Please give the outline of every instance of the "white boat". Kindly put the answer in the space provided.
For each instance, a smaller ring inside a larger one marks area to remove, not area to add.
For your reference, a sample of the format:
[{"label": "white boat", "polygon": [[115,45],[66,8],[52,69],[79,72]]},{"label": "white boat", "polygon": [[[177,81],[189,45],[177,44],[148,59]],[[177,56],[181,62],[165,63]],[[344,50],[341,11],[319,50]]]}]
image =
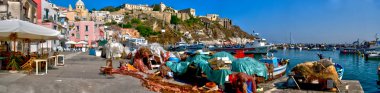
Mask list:
[{"label": "white boat", "polygon": [[366,59],[380,59],[380,51],[366,51],[365,56]]},{"label": "white boat", "polygon": [[214,50],[219,51],[225,51],[235,53],[233,52],[240,51],[244,51],[245,54],[267,54],[273,45],[274,44],[270,44],[266,42],[266,39],[257,39],[250,42],[246,43],[244,47],[245,48],[218,48]]}]

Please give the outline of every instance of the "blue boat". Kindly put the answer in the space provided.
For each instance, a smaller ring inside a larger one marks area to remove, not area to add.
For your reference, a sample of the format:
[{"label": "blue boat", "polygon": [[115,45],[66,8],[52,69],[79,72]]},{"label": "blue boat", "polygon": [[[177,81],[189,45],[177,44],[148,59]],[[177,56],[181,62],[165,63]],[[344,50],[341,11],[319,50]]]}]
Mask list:
[{"label": "blue boat", "polygon": [[342,80],[342,78],[344,73],[344,69],[340,64],[334,63],[334,67],[336,68],[336,72],[337,72],[340,80]]},{"label": "blue boat", "polygon": [[[258,61],[268,64],[273,64],[274,67],[273,72],[273,77],[275,77],[271,80],[279,78],[285,74],[288,64],[288,60],[280,59],[279,59],[275,57],[265,57],[261,59]],[[268,75],[269,77],[269,72]],[[284,62],[285,61],[287,62]]]}]

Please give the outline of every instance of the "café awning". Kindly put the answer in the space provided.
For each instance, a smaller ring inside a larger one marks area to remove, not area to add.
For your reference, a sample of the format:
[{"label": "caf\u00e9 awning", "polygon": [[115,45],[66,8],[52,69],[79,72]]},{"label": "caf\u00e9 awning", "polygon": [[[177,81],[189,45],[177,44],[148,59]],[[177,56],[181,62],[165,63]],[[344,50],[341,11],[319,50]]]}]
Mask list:
[{"label": "caf\u00e9 awning", "polygon": [[0,21],[0,39],[9,39],[11,34],[15,34],[16,38],[18,39],[22,39],[39,40],[56,40],[60,38],[61,37],[60,32],[55,30],[38,25],[28,22],[16,19],[12,19],[14,20],[4,20]]}]

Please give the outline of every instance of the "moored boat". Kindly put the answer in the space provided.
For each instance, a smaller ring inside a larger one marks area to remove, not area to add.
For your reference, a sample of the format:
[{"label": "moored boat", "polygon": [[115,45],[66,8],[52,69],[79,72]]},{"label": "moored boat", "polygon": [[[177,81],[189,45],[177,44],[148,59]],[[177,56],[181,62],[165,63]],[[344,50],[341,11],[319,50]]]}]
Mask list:
[{"label": "moored boat", "polygon": [[341,64],[335,63],[334,62],[334,66],[336,70],[336,71],[338,74],[340,80],[342,80],[343,74],[344,74],[344,70],[343,66],[339,65]]},{"label": "moored boat", "polygon": [[244,47],[240,48],[231,47],[217,48],[216,47],[215,51],[224,51],[232,53],[235,53],[237,51],[244,51],[245,54],[264,54],[268,53],[270,49],[273,45],[270,44],[266,42],[266,39],[257,39],[251,42],[246,43]]},{"label": "moored boat", "polygon": [[282,77],[286,72],[287,67],[288,65],[288,61],[290,60],[280,59],[276,58],[278,57],[265,57],[259,60],[259,61],[264,63],[266,64],[268,69],[268,73],[266,74],[271,78],[268,80],[272,80]]},{"label": "moored boat", "polygon": [[375,59],[373,60],[380,59],[380,51],[366,51],[365,54],[365,58],[366,60],[370,60]]}]

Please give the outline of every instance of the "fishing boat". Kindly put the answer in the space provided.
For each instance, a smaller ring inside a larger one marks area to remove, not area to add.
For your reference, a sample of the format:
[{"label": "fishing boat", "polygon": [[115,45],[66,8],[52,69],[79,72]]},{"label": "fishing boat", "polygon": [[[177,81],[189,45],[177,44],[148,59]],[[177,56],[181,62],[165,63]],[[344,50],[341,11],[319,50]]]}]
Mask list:
[{"label": "fishing boat", "polygon": [[[281,77],[286,73],[286,71],[288,64],[288,60],[282,59],[280,59],[276,57],[271,56],[273,57],[264,57],[258,61],[265,63],[266,64],[273,64],[274,68],[273,69],[273,76],[272,76],[273,78],[269,80],[273,80]],[[270,73],[268,73],[268,76],[271,77]]]},{"label": "fishing boat", "polygon": [[188,46],[187,49],[192,49],[196,50],[205,48],[205,45],[202,43],[200,42],[197,42],[193,43],[193,44]]},{"label": "fishing boat", "polygon": [[341,64],[335,63],[334,62],[334,66],[336,70],[336,71],[338,74],[340,80],[342,80],[343,74],[344,74],[344,70],[343,66],[339,65]]},{"label": "fishing boat", "polygon": [[340,50],[340,53],[343,54],[354,54],[358,53],[359,50],[355,48],[344,48]]},{"label": "fishing boat", "polygon": [[266,42],[266,39],[260,38],[262,39],[256,39],[251,42],[246,43],[245,46],[237,47],[230,47],[216,48],[215,51],[224,51],[232,53],[235,53],[237,51],[244,51],[245,54],[267,54],[270,49],[273,45]]},{"label": "fishing boat", "polygon": [[373,59],[380,59],[380,51],[366,51],[365,54],[365,58],[366,60]]},{"label": "fishing boat", "polygon": [[185,51],[187,48],[188,44],[185,42],[177,42],[172,50],[177,51]]}]

